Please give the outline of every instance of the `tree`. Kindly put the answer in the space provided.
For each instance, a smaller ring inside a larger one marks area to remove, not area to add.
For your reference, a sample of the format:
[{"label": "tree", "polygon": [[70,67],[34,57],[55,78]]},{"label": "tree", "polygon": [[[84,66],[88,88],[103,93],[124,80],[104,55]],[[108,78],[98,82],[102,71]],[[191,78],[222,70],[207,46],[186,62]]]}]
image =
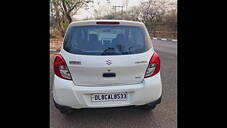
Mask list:
[{"label": "tree", "polygon": [[164,0],[147,0],[149,1],[142,2],[140,6],[140,14],[139,19],[147,26],[148,30],[148,31],[153,32],[155,31],[155,27],[161,22],[162,18],[162,17],[165,13],[166,12],[167,4],[168,2]]},{"label": "tree", "polygon": [[104,9],[95,10],[95,19],[111,19],[126,20],[139,21],[138,17],[139,18],[140,11],[139,13],[139,7],[136,6],[132,7],[127,11],[116,11],[118,12],[106,10],[102,12],[106,12],[102,14],[100,12]]},{"label": "tree", "polygon": [[93,2],[90,0],[91,1],[85,0],[51,0],[51,12],[54,17],[53,19],[55,19],[55,23],[57,24],[57,28],[63,38],[66,29],[68,25],[68,24],[72,22],[72,16],[76,14],[80,8],[81,8],[85,5],[90,2]]},{"label": "tree", "polygon": [[155,34],[158,34],[157,31],[159,31],[159,34],[164,35],[169,36],[168,33],[173,33],[173,37],[176,37],[177,21],[176,15],[177,17],[176,1],[162,0],[148,0],[143,2],[142,2],[138,5],[130,8],[126,11],[122,12],[123,11],[105,11],[104,8],[95,9],[94,12],[95,12],[94,17],[97,19],[113,19],[126,20],[139,21],[143,22],[146,26],[149,32],[151,32],[154,36],[158,36]]},{"label": "tree", "polygon": [[128,11],[126,11],[124,16],[123,17],[124,20],[130,20],[135,21],[139,21],[140,9],[138,6],[133,6],[135,7],[131,7]]},{"label": "tree", "polygon": [[163,23],[169,30],[169,32],[170,30],[172,34],[171,34],[173,38],[176,38],[177,34],[176,36],[177,30],[177,13],[176,9],[173,9],[169,11],[168,12],[163,18]]}]

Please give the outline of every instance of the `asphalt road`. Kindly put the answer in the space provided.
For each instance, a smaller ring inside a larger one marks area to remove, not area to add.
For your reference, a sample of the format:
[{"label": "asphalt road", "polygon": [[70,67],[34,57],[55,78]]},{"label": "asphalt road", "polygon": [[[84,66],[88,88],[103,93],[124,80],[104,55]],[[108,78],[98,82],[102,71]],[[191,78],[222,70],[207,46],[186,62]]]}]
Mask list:
[{"label": "asphalt road", "polygon": [[[176,79],[177,71],[177,44],[169,41],[154,40],[153,44],[156,51],[159,55],[161,60],[161,73],[163,88],[163,93],[162,100],[161,104],[157,105],[155,109],[151,111],[147,111],[129,108],[118,108],[96,109],[85,109],[77,110],[74,114],[70,116],[66,116],[62,114],[55,108],[51,96],[50,99],[50,128],[176,128],[177,119],[177,77]],[[50,61],[50,96],[52,95],[51,91],[53,78],[53,69],[52,65],[54,56],[51,54]]]}]

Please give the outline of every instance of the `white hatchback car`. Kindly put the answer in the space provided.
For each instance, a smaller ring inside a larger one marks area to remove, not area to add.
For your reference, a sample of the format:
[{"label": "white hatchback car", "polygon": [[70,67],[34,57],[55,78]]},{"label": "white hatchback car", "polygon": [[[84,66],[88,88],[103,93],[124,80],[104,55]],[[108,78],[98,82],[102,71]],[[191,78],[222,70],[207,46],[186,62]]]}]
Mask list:
[{"label": "white hatchback car", "polygon": [[143,108],[153,108],[161,102],[162,90],[162,86],[160,72],[160,60],[158,55],[154,50],[147,29],[143,23],[139,22],[120,20],[90,20],[86,21],[82,21],[74,22],[69,25],[65,35],[60,53],[54,60],[54,73],[55,71],[53,86],[53,97],[55,105],[63,114],[71,113],[73,109],[88,108],[121,107],[119,106],[143,106]]}]

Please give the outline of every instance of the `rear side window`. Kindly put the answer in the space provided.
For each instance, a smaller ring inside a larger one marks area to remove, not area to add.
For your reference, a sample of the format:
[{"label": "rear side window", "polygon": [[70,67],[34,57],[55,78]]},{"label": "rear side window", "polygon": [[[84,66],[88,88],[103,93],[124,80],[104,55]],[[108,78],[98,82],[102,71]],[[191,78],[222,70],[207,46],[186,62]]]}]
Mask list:
[{"label": "rear side window", "polygon": [[63,47],[66,51],[74,54],[91,55],[124,55],[131,54],[142,53],[148,50],[151,46],[146,39],[147,34],[146,36],[144,29],[142,27],[132,26],[123,26],[101,25],[99,26],[93,25],[89,26],[78,26],[70,27],[67,32],[65,36]]}]

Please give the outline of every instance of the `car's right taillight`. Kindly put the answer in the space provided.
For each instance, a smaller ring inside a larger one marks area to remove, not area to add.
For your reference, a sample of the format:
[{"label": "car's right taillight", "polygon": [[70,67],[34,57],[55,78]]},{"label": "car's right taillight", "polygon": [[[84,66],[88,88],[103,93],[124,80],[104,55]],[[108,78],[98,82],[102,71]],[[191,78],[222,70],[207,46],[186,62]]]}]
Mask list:
[{"label": "car's right taillight", "polygon": [[58,55],[58,57],[57,55],[54,61],[54,71],[57,76],[64,79],[68,80],[72,80],[72,78],[67,66],[62,56]]},{"label": "car's right taillight", "polygon": [[159,72],[160,70],[160,59],[157,53],[154,53],[151,58],[148,66],[146,71],[144,79],[145,78],[147,78],[153,76]]}]

